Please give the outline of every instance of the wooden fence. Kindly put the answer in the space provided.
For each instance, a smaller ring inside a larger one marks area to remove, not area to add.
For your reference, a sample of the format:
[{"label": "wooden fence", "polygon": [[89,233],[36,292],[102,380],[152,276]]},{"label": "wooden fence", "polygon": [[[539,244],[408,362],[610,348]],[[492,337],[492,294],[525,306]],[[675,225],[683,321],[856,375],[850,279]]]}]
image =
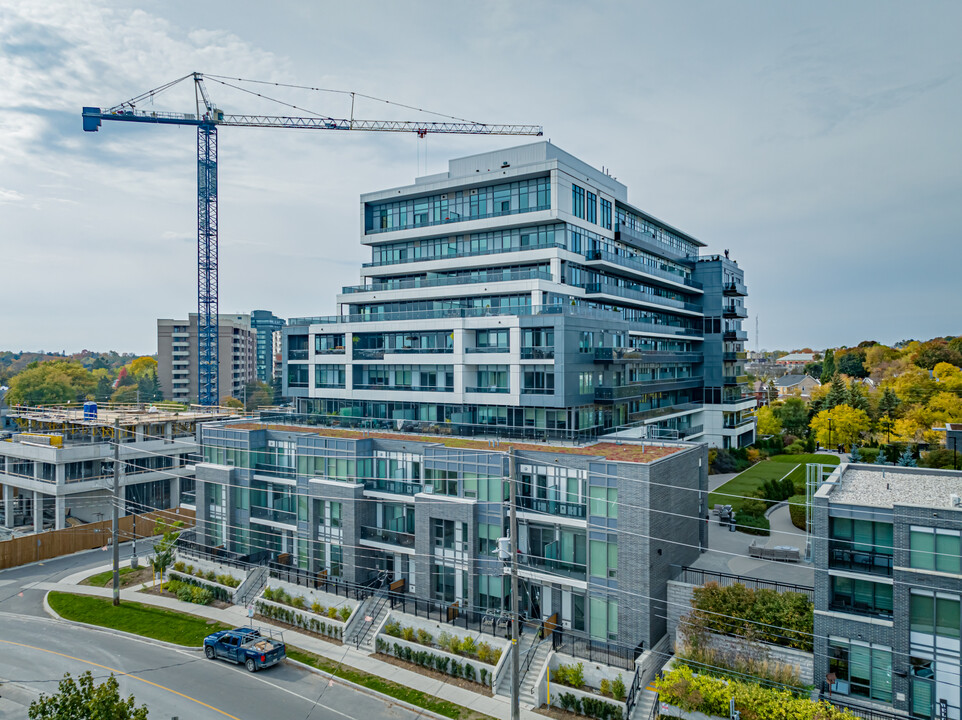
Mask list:
[{"label": "wooden fence", "polygon": [[[107,548],[111,543],[112,521],[106,520],[63,529],[29,535],[0,542],[0,570],[100,547]],[[195,511],[184,508],[176,508],[171,510],[154,512],[136,516],[136,537],[140,538],[153,536],[156,523],[160,518],[167,522],[182,521],[187,527],[194,524]],[[134,538],[134,515],[119,518],[119,534],[122,543]]]}]

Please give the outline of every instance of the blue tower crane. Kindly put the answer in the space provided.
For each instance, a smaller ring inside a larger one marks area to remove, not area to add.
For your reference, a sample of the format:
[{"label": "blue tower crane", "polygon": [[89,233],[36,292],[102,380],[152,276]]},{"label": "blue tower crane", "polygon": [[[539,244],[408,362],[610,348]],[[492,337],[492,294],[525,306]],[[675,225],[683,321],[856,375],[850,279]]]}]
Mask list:
[{"label": "blue tower crane", "polygon": [[[381,132],[413,132],[422,137],[429,133],[482,135],[543,135],[541,126],[492,124],[468,122],[433,122],[353,119],[340,119],[322,116],[302,117],[251,115],[226,115],[212,104],[206,89],[203,73],[192,73],[110,108],[84,107],[82,112],[84,132],[97,132],[104,120],[197,127],[197,286],[198,330],[198,398],[201,405],[216,405],[220,402],[218,372],[218,251],[217,126],[266,127],[302,129],[370,131]],[[196,109],[194,114],[148,111],[137,109],[137,103],[149,99],[187,79],[194,80]]]}]

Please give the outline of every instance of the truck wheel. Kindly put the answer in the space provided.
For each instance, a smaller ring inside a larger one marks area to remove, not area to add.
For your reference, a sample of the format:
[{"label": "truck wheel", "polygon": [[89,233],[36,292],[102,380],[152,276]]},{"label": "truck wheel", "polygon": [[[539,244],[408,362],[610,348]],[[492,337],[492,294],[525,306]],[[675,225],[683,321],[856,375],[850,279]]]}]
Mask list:
[{"label": "truck wheel", "polygon": [[248,671],[252,673],[256,671],[256,666],[254,660],[249,658],[246,662],[246,667]]},{"label": "truck wheel", "polygon": [[209,646],[205,646],[205,654],[208,659],[214,659],[215,655],[215,652],[212,646],[208,645]]}]

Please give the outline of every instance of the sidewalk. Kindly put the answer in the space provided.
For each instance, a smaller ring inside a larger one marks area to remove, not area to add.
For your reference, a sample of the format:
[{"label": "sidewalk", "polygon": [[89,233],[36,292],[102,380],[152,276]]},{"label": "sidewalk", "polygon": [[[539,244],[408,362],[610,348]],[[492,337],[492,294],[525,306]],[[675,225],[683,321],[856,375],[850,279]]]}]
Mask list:
[{"label": "sidewalk", "polygon": [[[423,692],[495,718],[510,717],[510,700],[500,696],[488,697],[377,659],[349,645],[337,645],[294,630],[258,620],[257,625],[283,632],[287,643],[314,654],[368,673]],[[128,589],[121,589],[121,600],[146,604],[195,615],[237,627],[250,624],[245,608],[234,606],[222,609],[182,602],[178,600]],[[66,592],[110,598],[112,594],[112,587],[102,588],[76,584],[84,578],[110,568],[106,566],[99,569],[88,569],[59,582],[41,582],[31,585],[35,589]],[[528,720],[540,720],[543,716],[522,707],[520,716]]]}]

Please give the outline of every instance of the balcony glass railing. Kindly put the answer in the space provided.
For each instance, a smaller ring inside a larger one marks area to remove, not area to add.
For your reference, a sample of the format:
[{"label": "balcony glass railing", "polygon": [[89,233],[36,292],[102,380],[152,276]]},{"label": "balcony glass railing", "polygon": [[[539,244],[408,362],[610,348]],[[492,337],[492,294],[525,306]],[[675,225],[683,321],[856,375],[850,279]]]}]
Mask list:
[{"label": "balcony glass railing", "polygon": [[423,491],[423,487],[420,483],[402,480],[378,478],[377,479],[369,480],[364,484],[367,489],[396,494],[405,495],[413,495]]},{"label": "balcony glass railing", "polygon": [[309,351],[306,349],[299,349],[297,350],[289,350],[288,355],[288,359],[296,361],[305,360],[309,360]]},{"label": "balcony glass railing", "polygon": [[890,607],[885,607],[872,603],[856,600],[844,596],[842,597],[833,597],[829,603],[829,609],[835,611],[884,618],[893,618],[893,609]]},{"label": "balcony glass railing", "polygon": [[591,250],[584,254],[587,261],[604,261],[621,266],[626,266],[647,274],[673,281],[697,289],[702,289],[702,284],[687,277],[668,271],[653,267],[631,257],[623,256],[603,250]]},{"label": "balcony glass railing", "polygon": [[555,356],[555,351],[554,347],[523,347],[520,351],[520,359],[553,359]]},{"label": "balcony glass railing", "polygon": [[354,383],[352,387],[356,390],[372,390],[395,391],[432,392],[453,392],[454,388],[450,386],[441,387],[433,386],[407,385],[368,384],[362,383]]},{"label": "balcony glass railing", "polygon": [[470,393],[486,393],[505,394],[509,393],[509,387],[491,386],[475,386],[473,387],[465,387],[465,392]]},{"label": "balcony glass railing", "polygon": [[594,359],[599,362],[639,361],[650,362],[682,362],[699,363],[703,361],[703,353],[698,352],[672,351],[653,351],[627,347],[615,347],[613,348],[595,348],[594,353]]},{"label": "balcony glass railing", "polygon": [[274,464],[260,463],[255,463],[255,474],[290,479],[296,478],[296,473],[294,469],[282,467]]},{"label": "balcony glass railing", "polygon": [[723,293],[727,296],[747,296],[748,293],[746,285],[741,283],[733,282],[726,284],[723,288]]},{"label": "balcony glass railing", "polygon": [[657,295],[639,290],[626,288],[611,283],[584,283],[576,286],[584,288],[587,294],[606,294],[672,308],[681,309],[701,313],[703,308],[699,305]]},{"label": "balcony glass railing", "polygon": [[586,505],[582,503],[575,503],[557,500],[553,500],[520,496],[518,499],[519,506],[524,509],[556,516],[580,519],[586,518]]},{"label": "balcony glass railing", "polygon": [[747,331],[741,330],[729,330],[723,332],[723,339],[728,341],[743,340],[747,340],[748,336]]},{"label": "balcony glass railing", "polygon": [[587,568],[585,564],[582,564],[527,554],[521,554],[519,557],[519,564],[523,567],[537,571],[542,571],[547,574],[560,575],[579,580],[586,580]]},{"label": "balcony glass railing", "polygon": [[850,543],[833,541],[829,544],[829,568],[842,569],[871,574],[881,575],[891,577],[893,573],[893,556],[872,551],[855,550]]},{"label": "balcony glass railing", "polygon": [[690,378],[679,378],[659,379],[626,385],[611,387],[595,387],[594,394],[596,401],[608,401],[632,398],[656,392],[664,392],[675,389],[683,389],[696,387],[703,384],[703,377],[694,377]]},{"label": "balcony glass railing", "polygon": [[549,210],[551,205],[546,205],[527,208],[517,208],[506,211],[472,215],[450,217],[440,220],[431,220],[406,224],[402,226],[387,228],[371,228],[365,230],[365,235],[369,235],[407,230],[415,228],[427,227],[499,217]]},{"label": "balcony glass railing", "polygon": [[523,388],[521,390],[522,394],[545,395],[553,395],[555,391],[554,388],[521,387]]},{"label": "balcony glass railing", "polygon": [[362,264],[362,267],[376,267],[388,265],[456,259],[454,258],[480,256],[554,248],[565,249],[565,244],[554,242],[545,242],[507,248],[490,248],[482,250],[471,251],[463,250],[456,253],[424,257],[406,257],[398,259],[391,258]]},{"label": "balcony glass railing", "polygon": [[400,532],[382,528],[375,527],[361,526],[361,539],[385,543],[407,548],[413,548],[415,541],[415,535],[411,533]]},{"label": "balcony glass railing", "polygon": [[297,521],[296,512],[283,509],[251,505],[250,512],[252,519],[258,519],[290,525],[296,525]]},{"label": "balcony glass railing", "polygon": [[347,294],[369,292],[449,286],[537,279],[550,281],[552,277],[550,271],[532,270],[516,271],[489,272],[483,275],[424,278],[415,278],[399,281],[377,283],[369,285],[349,286],[342,288],[342,293]]},{"label": "balcony glass railing", "polygon": [[464,349],[466,353],[506,353],[510,352],[510,347],[469,347]]}]

